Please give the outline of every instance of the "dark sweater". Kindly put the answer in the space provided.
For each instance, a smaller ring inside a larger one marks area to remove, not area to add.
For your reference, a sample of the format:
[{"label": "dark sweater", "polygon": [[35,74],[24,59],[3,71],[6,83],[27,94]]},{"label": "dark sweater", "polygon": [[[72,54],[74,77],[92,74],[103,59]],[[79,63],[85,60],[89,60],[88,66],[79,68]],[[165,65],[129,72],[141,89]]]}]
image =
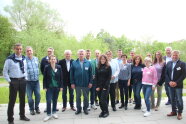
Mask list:
[{"label": "dark sweater", "polygon": [[95,74],[96,87],[101,89],[105,88],[103,89],[108,89],[110,85],[110,82],[112,74],[111,67],[110,66],[106,68],[106,66],[105,65],[101,65],[101,67],[100,68],[96,68],[96,76]]},{"label": "dark sweater", "polygon": [[145,66],[146,65],[141,64],[137,66],[133,65],[131,67],[131,79],[132,83],[136,82],[137,81],[142,81],[142,77],[143,71],[142,71]]}]

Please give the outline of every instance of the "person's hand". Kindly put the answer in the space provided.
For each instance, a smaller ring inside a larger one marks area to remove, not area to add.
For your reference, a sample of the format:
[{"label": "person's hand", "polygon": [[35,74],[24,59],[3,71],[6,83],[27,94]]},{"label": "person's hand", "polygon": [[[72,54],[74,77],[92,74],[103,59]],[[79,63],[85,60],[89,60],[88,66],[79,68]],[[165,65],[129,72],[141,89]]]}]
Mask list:
[{"label": "person's hand", "polygon": [[60,91],[64,90],[62,89],[64,88],[60,88]]},{"label": "person's hand", "polygon": [[47,91],[46,87],[44,90],[45,91]]},{"label": "person's hand", "polygon": [[152,88],[153,92],[155,90],[155,86],[153,86]]},{"label": "person's hand", "polygon": [[89,82],[88,88],[92,88],[92,84],[90,83]]},{"label": "person's hand", "polygon": [[174,87],[174,84],[171,80],[169,83],[170,87]]},{"label": "person's hand", "polygon": [[172,86],[175,87],[177,86],[177,83],[176,82],[172,82]]},{"label": "person's hand", "polygon": [[130,82],[129,80],[127,85],[130,86]]},{"label": "person's hand", "polygon": [[115,76],[111,76],[113,77],[110,79],[114,80],[115,78]]},{"label": "person's hand", "polygon": [[71,88],[74,89],[75,89],[75,84],[71,84]]},{"label": "person's hand", "polygon": [[100,88],[96,88],[96,91],[100,91]]}]

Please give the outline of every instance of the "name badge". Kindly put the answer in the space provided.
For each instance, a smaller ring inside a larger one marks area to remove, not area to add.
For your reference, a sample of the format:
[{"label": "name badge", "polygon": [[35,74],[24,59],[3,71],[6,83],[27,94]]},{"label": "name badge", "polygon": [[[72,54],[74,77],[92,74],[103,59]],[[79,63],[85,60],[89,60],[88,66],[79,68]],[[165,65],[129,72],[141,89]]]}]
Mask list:
[{"label": "name badge", "polygon": [[181,70],[181,67],[175,68],[177,69],[177,71]]},{"label": "name badge", "polygon": [[88,70],[90,68],[86,67],[85,66],[85,70]]},{"label": "name badge", "polygon": [[55,69],[54,71],[56,74],[57,70],[57,69]]},{"label": "name badge", "polygon": [[147,74],[150,74],[152,72],[147,72]]}]

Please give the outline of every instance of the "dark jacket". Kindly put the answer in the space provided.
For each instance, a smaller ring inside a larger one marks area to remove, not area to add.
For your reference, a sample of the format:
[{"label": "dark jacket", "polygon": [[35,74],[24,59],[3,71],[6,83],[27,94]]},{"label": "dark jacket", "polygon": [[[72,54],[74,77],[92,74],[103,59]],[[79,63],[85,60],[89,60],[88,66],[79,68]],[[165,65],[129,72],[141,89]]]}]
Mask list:
[{"label": "dark jacket", "polygon": [[[46,66],[45,66],[43,78],[43,89],[48,88],[49,88],[49,87],[52,82],[52,72],[51,74],[52,68],[50,64]],[[63,83],[62,74],[62,70],[60,66],[56,64],[55,68],[58,70],[55,72],[55,78],[58,84],[59,88],[63,88]]]},{"label": "dark jacket", "polygon": [[70,73],[70,83],[80,87],[88,87],[89,83],[93,84],[92,83],[92,66],[90,62],[85,59],[84,58],[83,67],[82,69],[79,61],[79,59],[78,59],[74,61],[73,61],[71,66]]},{"label": "dark jacket", "polygon": [[100,68],[96,68],[96,72],[95,77],[96,87],[101,89],[105,88],[103,89],[108,89],[110,85],[111,75],[112,77],[112,71],[110,65],[107,69],[105,65],[101,65],[101,67]]},{"label": "dark jacket", "polygon": [[[59,61],[59,65],[61,66],[63,75],[63,86],[69,86],[70,84],[70,71],[68,72],[66,63],[66,59],[63,59]],[[73,60],[72,58],[70,61],[70,67],[71,67]]]},{"label": "dark jacket", "polygon": [[133,63],[131,66],[131,83],[134,84],[135,82],[142,81],[143,70],[142,72],[142,69],[146,66],[143,64],[139,64],[141,65],[135,66]]},{"label": "dark jacket", "polygon": [[173,75],[173,79],[171,79],[172,71],[172,69],[173,61],[168,62],[166,66],[166,76],[165,74],[167,82],[173,81],[177,83],[176,89],[177,88],[183,88],[183,81],[185,78],[186,69],[185,68],[185,63],[179,60],[178,60],[175,66],[173,71],[174,71]]}]

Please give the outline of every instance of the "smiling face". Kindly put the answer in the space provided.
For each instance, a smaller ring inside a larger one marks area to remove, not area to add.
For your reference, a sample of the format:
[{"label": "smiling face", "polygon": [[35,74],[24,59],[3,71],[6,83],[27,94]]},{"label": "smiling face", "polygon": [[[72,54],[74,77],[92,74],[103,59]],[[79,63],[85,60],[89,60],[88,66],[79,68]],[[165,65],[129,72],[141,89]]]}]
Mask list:
[{"label": "smiling face", "polygon": [[92,52],[88,51],[86,53],[86,58],[89,59],[90,59],[91,55],[91,53]]},{"label": "smiling face", "polygon": [[173,52],[172,55],[172,60],[175,61],[179,60],[179,52]]},{"label": "smiling face", "polygon": [[121,58],[123,62],[127,61],[127,57],[126,56],[122,56],[122,58]]},{"label": "smiling face", "polygon": [[49,56],[53,55],[54,51],[53,49],[49,48],[47,50],[47,55]]},{"label": "smiling face", "polygon": [[82,62],[85,56],[85,52],[83,51],[79,51],[78,54],[79,59],[80,59]]},{"label": "smiling face", "polygon": [[22,52],[22,46],[20,45],[21,46],[16,46],[14,47],[14,51],[17,56],[21,56]]},{"label": "smiling face", "polygon": [[33,52],[32,48],[27,48],[26,51],[27,56],[30,58],[32,58],[33,54]]},{"label": "smiling face", "polygon": [[106,62],[106,60],[103,56],[100,58],[101,64],[105,64]]},{"label": "smiling face", "polygon": [[117,52],[118,59],[119,58],[121,58],[122,52],[121,50]]},{"label": "smiling face", "polygon": [[50,64],[56,64],[57,61],[55,56],[51,56],[49,60]]}]

